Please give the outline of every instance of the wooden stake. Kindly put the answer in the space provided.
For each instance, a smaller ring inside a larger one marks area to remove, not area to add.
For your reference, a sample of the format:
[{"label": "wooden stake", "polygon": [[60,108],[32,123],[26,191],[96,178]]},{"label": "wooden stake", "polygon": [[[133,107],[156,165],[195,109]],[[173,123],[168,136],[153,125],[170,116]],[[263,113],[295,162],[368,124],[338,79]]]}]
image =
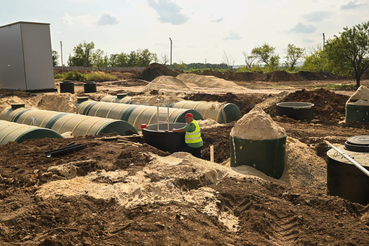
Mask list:
[{"label": "wooden stake", "polygon": [[212,144],[210,147],[210,161],[213,162],[214,162],[214,147]]}]

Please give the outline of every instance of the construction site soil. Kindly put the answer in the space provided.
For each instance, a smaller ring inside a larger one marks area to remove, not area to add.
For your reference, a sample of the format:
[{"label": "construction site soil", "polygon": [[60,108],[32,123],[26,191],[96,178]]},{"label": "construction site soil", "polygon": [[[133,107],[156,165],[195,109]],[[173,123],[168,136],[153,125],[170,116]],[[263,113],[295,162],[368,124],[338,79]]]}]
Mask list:
[{"label": "construction site soil", "polygon": [[[326,185],[326,154],[328,147],[324,140],[342,146],[348,137],[356,135],[369,135],[369,123],[344,123],[346,102],[353,91],[336,91],[319,88],[315,89],[301,88],[301,80],[295,77],[285,80],[285,72],[278,72],[261,79],[241,79],[239,85],[243,86],[249,81],[256,84],[259,89],[267,86],[268,90],[257,89],[252,93],[231,93],[224,88],[224,93],[191,92],[177,91],[187,100],[217,101],[237,104],[243,116],[257,105],[270,115],[275,122],[286,130],[287,135],[285,172],[280,179],[273,179],[250,167],[230,168],[230,131],[236,122],[206,127],[201,130],[204,142],[201,160],[188,154],[164,152],[145,143],[139,135],[126,137],[124,142],[114,134],[56,139],[33,139],[20,143],[11,142],[0,146],[0,245],[284,245],[369,245],[369,206],[351,202],[340,197],[328,195]],[[76,95],[63,96],[59,93],[41,93],[35,94],[18,91],[0,90],[1,111],[12,103],[25,102],[39,108],[57,111],[66,111],[65,107],[79,96],[89,96],[93,99],[99,99],[104,95],[125,92],[135,95],[156,95],[144,93],[123,81],[119,84],[99,85],[95,94],[85,94],[82,86],[76,84]],[[275,103],[289,101],[299,101],[315,103],[315,116],[311,122],[294,120],[285,116],[276,116]],[[162,66],[153,65],[140,72],[132,72],[132,77],[126,79],[151,81],[160,76],[178,76]],[[85,149],[54,157],[46,157],[45,152],[63,147],[73,142],[88,145]],[[288,89],[274,89],[269,87],[269,81],[286,81]],[[320,74],[310,74],[304,80],[307,84],[319,77],[319,83],[328,83]],[[210,162],[210,146],[214,146],[214,162]],[[342,82],[329,77],[329,83],[338,84]],[[231,80],[232,76],[225,73],[222,78]],[[47,101],[54,97],[54,102]],[[142,87],[142,82],[136,82]]]}]

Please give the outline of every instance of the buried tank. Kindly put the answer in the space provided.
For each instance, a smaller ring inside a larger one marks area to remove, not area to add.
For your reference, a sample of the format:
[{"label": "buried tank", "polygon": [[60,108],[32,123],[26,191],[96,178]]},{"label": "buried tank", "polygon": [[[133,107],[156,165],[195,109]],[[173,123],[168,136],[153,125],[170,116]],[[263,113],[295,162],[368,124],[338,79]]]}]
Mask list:
[{"label": "buried tank", "polygon": [[315,108],[313,103],[305,102],[281,102],[276,104],[276,115],[280,116],[284,115],[288,117],[296,120],[300,120],[305,121],[303,120],[309,121],[313,120]]},{"label": "buried tank", "polygon": [[71,132],[75,136],[97,135],[101,133],[116,133],[120,135],[131,135],[139,132],[129,123],[124,121],[81,115],[70,113],[59,112],[55,111],[41,110],[34,108],[30,108],[18,107],[18,104],[16,107],[12,107],[7,109],[0,113],[0,120],[4,120],[17,123],[36,126],[51,129],[60,134],[67,132]]},{"label": "buried tank", "polygon": [[178,152],[182,150],[186,147],[185,140],[185,133],[172,132],[172,128],[183,128],[187,123],[161,123],[159,124],[152,124],[142,128],[143,140],[148,144],[157,148],[161,150],[170,152],[171,153]]},{"label": "buried tank", "polygon": [[110,102],[119,103],[130,104],[131,102],[131,97],[126,94],[128,93],[118,93],[116,96],[112,95],[105,96],[100,99],[101,102]]},{"label": "buried tank", "polygon": [[142,124],[150,125],[163,122],[178,123],[185,123],[185,119],[184,116],[188,113],[192,113],[195,120],[201,120],[203,119],[200,113],[195,110],[172,108],[150,106],[116,103],[104,102],[100,102],[85,100],[87,98],[80,98],[76,104],[77,108],[77,113],[85,115],[122,120],[126,121],[133,125],[136,130],[140,130]]},{"label": "buried tank", "polygon": [[63,138],[60,134],[54,131],[49,129],[26,125],[7,121],[3,120],[0,120],[0,145],[2,145],[12,141],[14,142],[21,143],[25,141],[30,139],[53,138]]},{"label": "buried tank", "polygon": [[231,167],[234,167],[244,165],[250,166],[274,178],[278,179],[283,175],[286,159],[286,131],[274,122],[271,117],[258,107],[254,107],[251,111],[236,122],[230,133],[230,157]]},{"label": "buried tank", "polygon": [[356,122],[356,121],[363,122],[369,122],[369,90],[368,88],[364,86],[360,86],[354,94],[350,97],[346,103],[345,108],[345,123]]},{"label": "buried tank", "polygon": [[[327,153],[327,182],[328,194],[332,196],[339,196],[352,202],[356,202],[365,205],[369,204],[369,175],[368,177],[369,169],[369,135],[361,135],[348,138],[345,144],[338,146],[336,151],[333,147]],[[337,151],[338,150],[349,157],[362,167],[368,171],[365,173],[361,170],[352,162]]]}]

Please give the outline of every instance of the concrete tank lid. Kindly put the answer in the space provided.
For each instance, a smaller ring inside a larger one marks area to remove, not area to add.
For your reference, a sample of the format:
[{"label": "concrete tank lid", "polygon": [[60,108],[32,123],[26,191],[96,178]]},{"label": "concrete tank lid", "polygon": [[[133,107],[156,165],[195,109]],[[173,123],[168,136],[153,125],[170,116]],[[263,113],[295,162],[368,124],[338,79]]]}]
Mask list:
[{"label": "concrete tank lid", "polygon": [[[335,147],[353,159],[358,163],[364,167],[369,168],[369,152],[359,152],[347,150],[344,145],[339,145],[341,146]],[[327,153],[327,156],[332,159],[339,162],[351,165],[355,165],[353,163],[348,160],[335,150],[336,149],[331,148]]]}]

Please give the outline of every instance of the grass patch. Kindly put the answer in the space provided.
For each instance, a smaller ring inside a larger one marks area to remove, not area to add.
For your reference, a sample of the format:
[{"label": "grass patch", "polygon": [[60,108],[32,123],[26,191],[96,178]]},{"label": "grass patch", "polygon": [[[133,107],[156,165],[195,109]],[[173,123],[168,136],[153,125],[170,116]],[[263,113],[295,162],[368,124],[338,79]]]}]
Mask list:
[{"label": "grass patch", "polygon": [[78,81],[82,82],[89,81],[101,82],[106,81],[115,81],[119,79],[116,75],[108,74],[110,73],[99,72],[85,73],[81,73],[75,70],[72,70],[72,71],[64,73],[60,73],[54,74],[54,78],[56,81],[63,80],[67,80]]},{"label": "grass patch", "polygon": [[[329,90],[345,90],[349,91],[356,90],[356,85],[352,84],[329,84],[322,88]],[[313,89],[315,89],[314,87]]]},{"label": "grass patch", "polygon": [[87,74],[87,80],[90,81],[102,82],[105,81],[113,81],[118,80],[118,77],[115,75],[110,74],[106,73],[98,72],[95,72]]}]

